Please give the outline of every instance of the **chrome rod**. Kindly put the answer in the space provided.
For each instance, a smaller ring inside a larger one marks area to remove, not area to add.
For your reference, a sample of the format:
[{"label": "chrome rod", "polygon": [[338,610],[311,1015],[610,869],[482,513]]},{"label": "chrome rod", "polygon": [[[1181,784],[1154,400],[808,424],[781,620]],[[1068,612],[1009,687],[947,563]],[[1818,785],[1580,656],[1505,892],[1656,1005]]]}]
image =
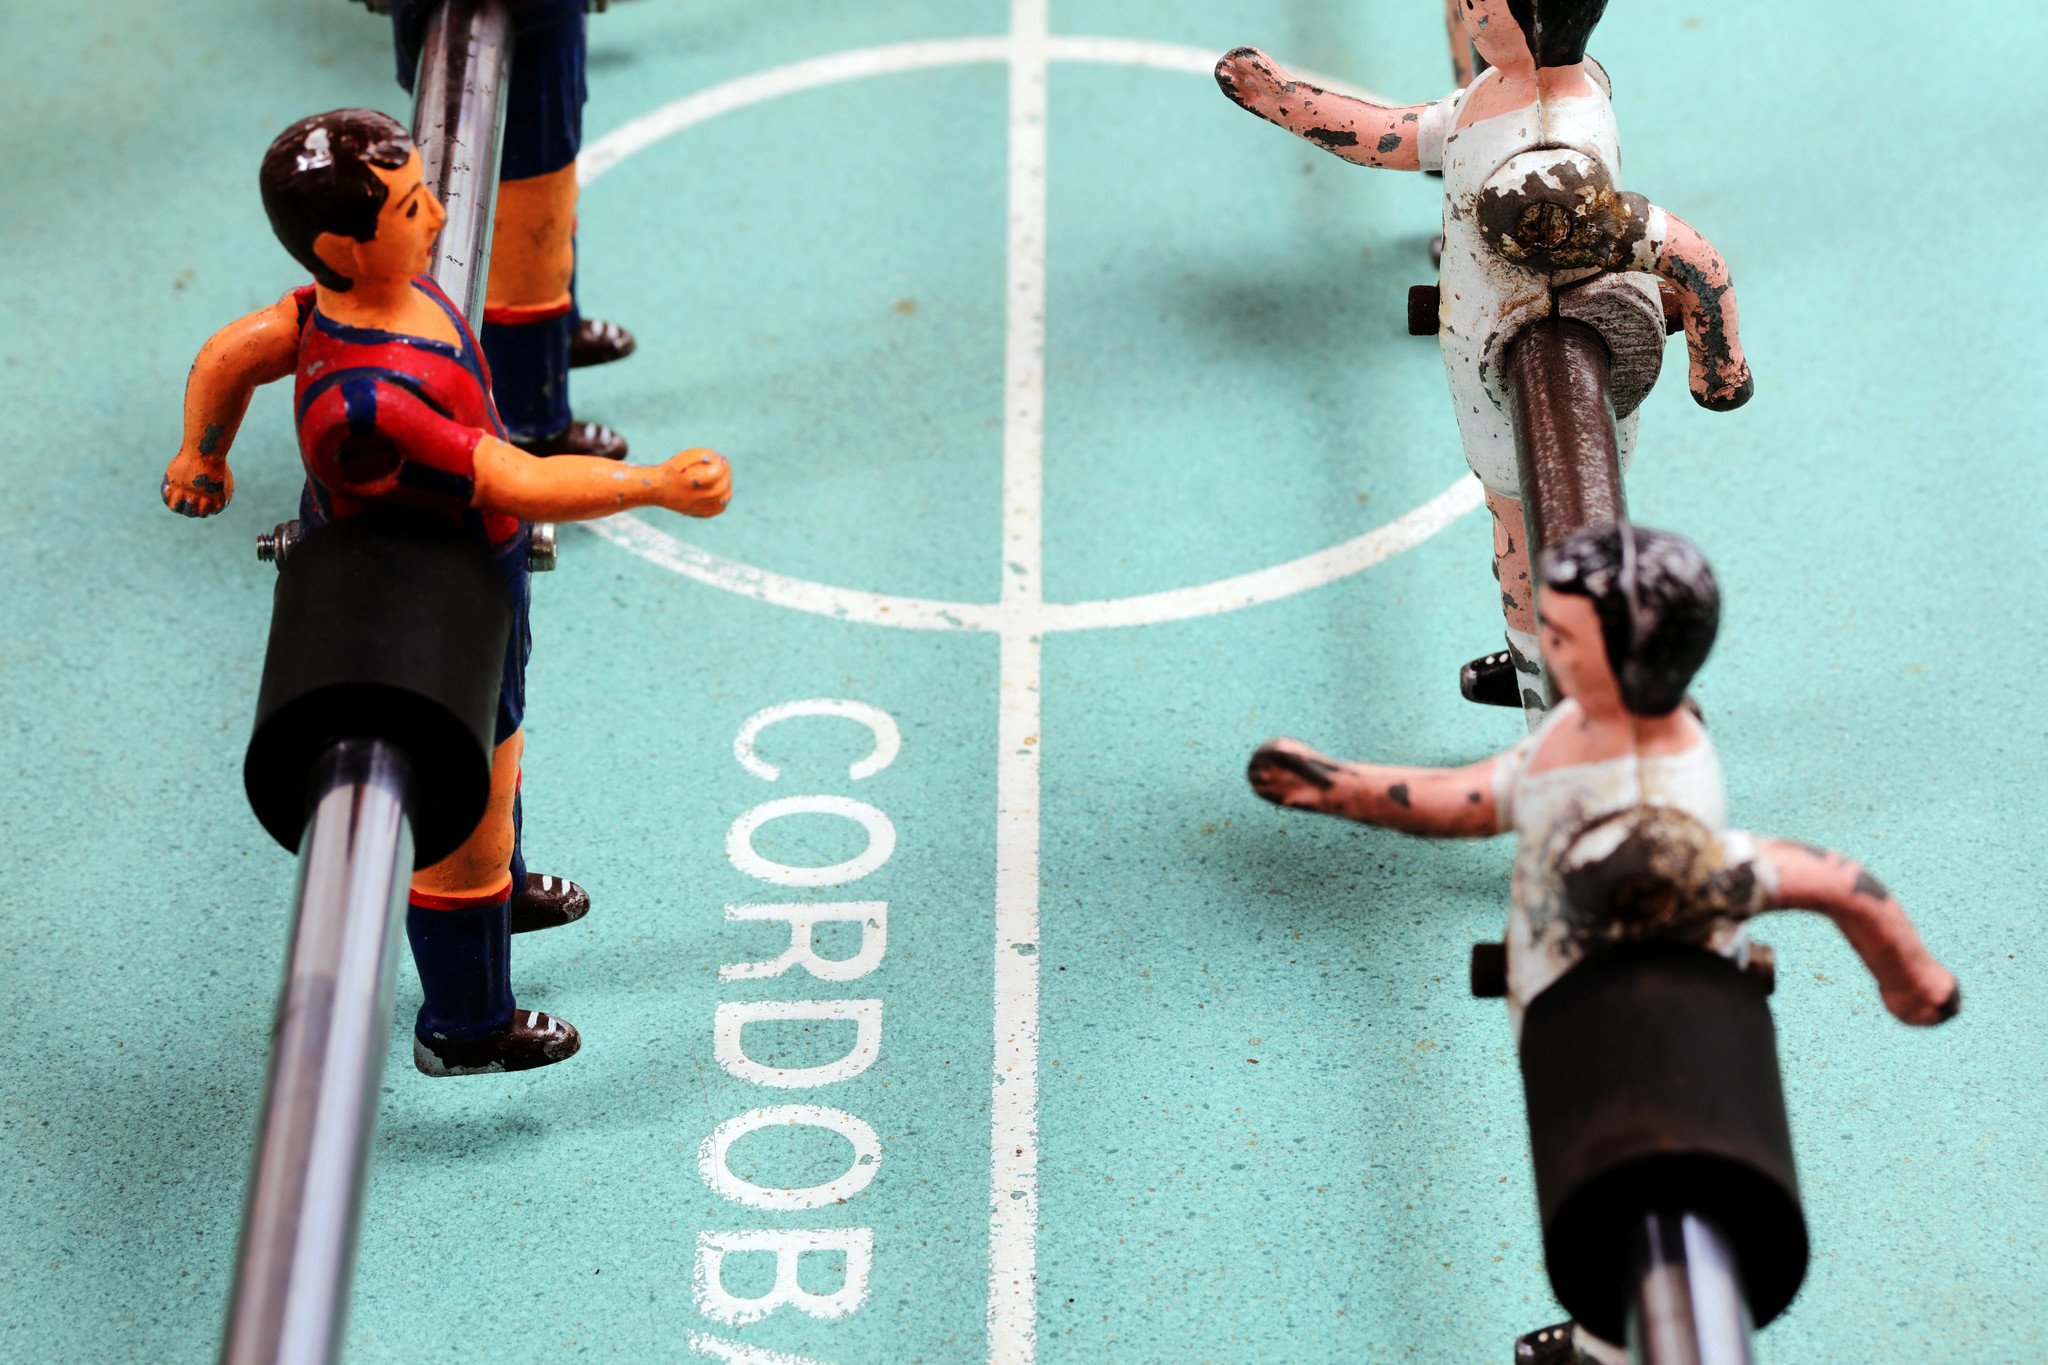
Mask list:
[{"label": "chrome rod", "polygon": [[413,860],[409,773],[397,751],[379,741],[343,741],[327,751],[315,774],[309,820],[302,838],[294,924],[274,1031],[272,1055],[221,1360],[227,1365],[321,1365],[335,1358],[347,1308],[348,1289],[391,1017],[395,955]]},{"label": "chrome rod", "polygon": [[1752,1365],[1750,1317],[1732,1247],[1713,1223],[1694,1214],[1650,1212],[1638,1231],[1635,1253],[1636,1287],[1630,1306],[1628,1329],[1630,1353],[1633,1365]]},{"label": "chrome rod", "polygon": [[442,200],[448,214],[429,273],[475,328],[482,323],[513,37],[506,0],[445,0],[427,28],[415,81],[414,140],[421,152],[426,185]]}]

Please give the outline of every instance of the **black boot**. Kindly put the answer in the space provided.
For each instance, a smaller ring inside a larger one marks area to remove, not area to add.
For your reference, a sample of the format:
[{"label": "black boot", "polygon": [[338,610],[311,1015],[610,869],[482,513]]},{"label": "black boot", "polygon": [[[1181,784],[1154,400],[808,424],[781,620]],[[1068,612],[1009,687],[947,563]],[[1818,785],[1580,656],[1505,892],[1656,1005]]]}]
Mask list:
[{"label": "black boot", "polygon": [[516,934],[563,926],[576,922],[588,912],[590,904],[587,892],[573,881],[556,876],[526,873],[523,878],[523,884],[515,889],[509,903],[510,932]]},{"label": "black boot", "polygon": [[516,1009],[509,981],[509,914],[506,900],[484,905],[439,910],[415,903],[408,907],[407,934],[425,998],[415,1024],[414,1063],[423,1074],[440,1077],[531,1069],[567,1059],[581,1042],[574,1027],[537,1011]]},{"label": "black boot", "polygon": [[1526,1334],[1517,1339],[1514,1350],[1515,1365],[1580,1365],[1582,1357],[1574,1342],[1573,1324],[1569,1321]]},{"label": "black boot", "polygon": [[580,1035],[572,1024],[539,1011],[516,1010],[511,1021],[492,1035],[469,1041],[415,1036],[414,1058],[417,1069],[428,1076],[446,1077],[519,1071],[547,1066],[571,1057],[580,1049]]},{"label": "black boot", "polygon": [[579,317],[571,334],[568,356],[571,368],[587,367],[609,363],[630,356],[636,348],[636,340],[629,330],[613,322]]},{"label": "black boot", "polygon": [[1520,692],[1520,681],[1510,653],[1504,650],[1472,660],[1461,668],[1459,680],[1460,692],[1465,699],[1479,704],[1504,707],[1519,707],[1523,704]]}]

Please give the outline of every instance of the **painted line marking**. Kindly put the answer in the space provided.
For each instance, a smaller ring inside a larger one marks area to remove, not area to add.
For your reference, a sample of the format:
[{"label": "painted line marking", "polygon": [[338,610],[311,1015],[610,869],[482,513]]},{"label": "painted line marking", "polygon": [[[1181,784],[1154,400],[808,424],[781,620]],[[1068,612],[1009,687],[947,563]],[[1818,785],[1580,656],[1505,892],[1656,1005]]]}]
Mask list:
[{"label": "painted line marking", "polygon": [[998,694],[996,874],[994,932],[994,1046],[991,1100],[987,1346],[989,1365],[1030,1365],[1035,1360],[1038,1108],[1041,641],[1035,616],[1042,603],[1044,380],[1047,204],[1048,0],[1012,0],[1009,88],[1002,540],[1004,553]]},{"label": "painted line marking", "polygon": [[[780,574],[709,552],[628,514],[588,524],[588,530],[631,554],[720,590],[789,609],[878,627],[994,633],[999,637],[994,1035],[990,1141],[988,1355],[991,1365],[1033,1365],[1036,1339],[1041,683],[1043,637],[1047,632],[1141,626],[1226,613],[1300,594],[1359,572],[1419,544],[1481,505],[1478,481],[1465,477],[1403,516],[1343,543],[1264,569],[1194,586],[1116,599],[1051,604],[1043,600],[1043,474],[1048,70],[1052,61],[1121,65],[1207,75],[1216,58],[1208,49],[1135,39],[1049,35],[1047,0],[1012,0],[1010,30],[1006,35],[918,41],[852,50],[774,68],[688,95],[620,126],[583,151],[578,176],[586,187],[629,157],[700,122],[790,94],[870,77],[968,64],[1008,62],[1009,95],[1001,598],[997,603],[962,603],[870,592]],[[688,1343],[699,1354],[772,1365],[799,1360],[693,1332]],[[1314,83],[1384,102],[1382,97],[1326,76],[1304,72]],[[760,764],[746,735],[734,747],[743,764]]]},{"label": "painted line marking", "polygon": [[[648,562],[717,589],[776,606],[854,623],[902,629],[999,633],[1012,624],[1043,633],[1151,625],[1228,612],[1294,595],[1347,577],[1413,547],[1479,506],[1483,496],[1476,480],[1463,475],[1446,490],[1396,520],[1332,547],[1271,567],[1210,583],[1123,598],[1066,603],[1031,602],[1029,621],[1019,621],[1024,602],[1013,597],[1007,571],[1002,603],[968,603],[885,594],[817,582],[758,568],[698,547],[629,513],[582,525],[591,533]],[[1016,39],[1009,35],[925,40],[851,50],[770,69],[691,94],[620,125],[586,149],[579,162],[579,180],[586,187],[636,153],[708,119],[796,93],[871,77],[1012,59]],[[1132,66],[1205,76],[1217,55],[1203,48],[1144,39],[1040,34],[1033,41],[1038,61]],[[1386,98],[1327,75],[1303,71],[1301,78],[1384,103]]]}]

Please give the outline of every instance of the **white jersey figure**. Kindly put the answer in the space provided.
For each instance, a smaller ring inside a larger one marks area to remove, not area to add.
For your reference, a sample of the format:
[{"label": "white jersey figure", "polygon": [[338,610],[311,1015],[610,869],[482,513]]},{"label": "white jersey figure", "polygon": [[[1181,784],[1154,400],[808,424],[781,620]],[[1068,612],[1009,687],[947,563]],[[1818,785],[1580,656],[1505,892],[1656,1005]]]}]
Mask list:
[{"label": "white jersey figure", "polygon": [[[1722,411],[1745,402],[1754,388],[1741,352],[1734,295],[1726,267],[1710,244],[1680,219],[1621,189],[1619,141],[1604,71],[1584,51],[1606,0],[1453,0],[1481,69],[1464,87],[1433,103],[1397,108],[1332,93],[1294,79],[1256,48],[1239,48],[1220,60],[1215,74],[1224,93],[1240,106],[1357,165],[1442,172],[1445,191],[1437,328],[1467,462],[1483,483],[1495,528],[1495,568],[1502,592],[1510,651],[1468,664],[1461,684],[1468,698],[1505,705],[1524,704],[1516,673],[1538,670],[1534,607],[1505,360],[1509,345],[1526,325],[1558,312],[1575,317],[1569,300],[1595,276],[1614,275],[1602,288],[1632,294],[1638,312],[1654,319],[1675,311],[1687,332],[1693,395],[1703,406]],[[1637,433],[1636,406],[1656,376],[1655,322],[1649,349],[1616,347],[1614,333],[1601,327],[1614,356],[1618,451],[1625,467]],[[1606,298],[1606,313],[1625,301]]]},{"label": "white jersey figure", "polygon": [[[1629,841],[1670,836],[1682,842],[1686,855],[1702,855],[1719,883],[1690,889],[1710,892],[1712,901],[1693,910],[1682,926],[1691,938],[1747,967],[1750,944],[1744,920],[1767,907],[1778,881],[1750,833],[1726,830],[1723,772],[1711,741],[1695,723],[1692,743],[1669,752],[1628,752],[1588,762],[1538,766],[1558,749],[1570,747],[1570,733],[1585,722],[1578,703],[1566,699],[1548,715],[1541,728],[1493,762],[1492,790],[1500,828],[1517,836],[1507,933],[1507,996],[1512,1027],[1518,1036],[1526,1004],[1584,957],[1602,937],[1573,892],[1589,871],[1611,863]],[[1639,814],[1646,808],[1656,808],[1655,822]]]},{"label": "white jersey figure", "polygon": [[[1254,754],[1247,774],[1257,794],[1274,803],[1430,837],[1489,836],[1512,829],[1517,846],[1506,946],[1507,996],[1516,1036],[1525,1007],[1582,960],[1612,944],[1676,941],[1723,953],[1745,966],[1752,951],[1745,922],[1763,910],[1818,910],[1835,922],[1875,978],[1888,1011],[1909,1024],[1932,1025],[1953,1016],[1960,1002],[1955,978],[1929,953],[1897,900],[1869,872],[1839,853],[1727,829],[1721,768],[1712,745],[1684,698],[1718,631],[1719,590],[1700,551],[1682,537],[1615,522],[1579,529],[1545,550],[1541,562],[1541,649],[1564,698],[1539,730],[1505,753],[1461,768],[1439,769],[1335,761],[1294,740],[1272,740]],[[1622,1362],[1621,1349],[1568,1325],[1525,1335],[1515,1358],[1540,1365]]]}]

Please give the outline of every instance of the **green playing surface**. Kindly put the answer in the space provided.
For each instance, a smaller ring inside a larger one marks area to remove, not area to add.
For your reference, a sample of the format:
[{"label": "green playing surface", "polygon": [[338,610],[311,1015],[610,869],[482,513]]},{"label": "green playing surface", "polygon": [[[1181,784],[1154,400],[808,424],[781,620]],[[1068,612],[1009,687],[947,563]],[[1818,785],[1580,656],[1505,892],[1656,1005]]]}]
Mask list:
[{"label": "green playing surface", "polygon": [[[1406,102],[1441,95],[1448,78],[1437,0],[1150,0],[849,4],[644,1],[592,18],[580,288],[586,309],[639,332],[635,358],[574,379],[579,414],[615,423],[645,459],[704,443],[732,457],[738,496],[725,518],[564,529],[560,571],[537,581],[526,790],[530,861],[591,888],[582,924],[514,942],[518,997],[583,1029],[583,1054],[544,1072],[441,1083],[413,1071],[406,1034],[419,989],[403,959],[347,1351],[368,1361],[1506,1362],[1512,1336],[1558,1318],[1542,1269],[1517,1075],[1502,1006],[1466,996],[1465,951],[1503,923],[1506,843],[1429,844],[1266,808],[1241,777],[1253,745],[1283,731],[1348,756],[1463,762],[1514,740],[1521,721],[1458,700],[1456,665],[1498,645],[1498,605],[1433,343],[1403,334],[1404,289],[1427,278],[1438,182],[1349,167],[1229,107],[1202,68],[1239,42]],[[1819,919],[1766,920],[1781,968],[1774,1006],[1815,1254],[1804,1291],[1758,1348],[1769,1364],[2048,1359],[2048,1113],[2042,1025],[2043,723],[2040,251],[2046,14],[2032,6],[1843,1],[1739,6],[1618,0],[1593,45],[1613,76],[1629,184],[1712,235],[1735,270],[1758,397],[1730,416],[1691,405],[1676,344],[1646,412],[1629,494],[1637,517],[1698,539],[1725,587],[1723,642],[1697,686],[1727,768],[1735,823],[1853,851],[1896,890],[1966,988],[1961,1019],[1925,1033],[1892,1022],[1847,946]],[[7,1064],[0,1097],[0,1359],[196,1362],[217,1345],[288,925],[293,864],[248,815],[239,776],[274,578],[250,543],[296,505],[287,393],[260,394],[234,452],[235,505],[197,524],[158,505],[188,360],[210,331],[302,280],[270,235],[254,190],[261,149],[292,118],[347,103],[404,111],[383,22],[340,0],[19,5],[6,21],[0,307],[7,429],[0,744]],[[787,948],[789,928],[726,907],[852,902],[861,918],[818,930],[822,952],[883,951],[862,976],[720,976]],[[901,747],[868,776],[869,726],[826,714],[766,724],[741,763],[734,742],[763,710],[812,699],[853,702]],[[818,1018],[747,1019],[749,1004],[810,1001]],[[807,1245],[791,1286],[765,1247]]]}]

